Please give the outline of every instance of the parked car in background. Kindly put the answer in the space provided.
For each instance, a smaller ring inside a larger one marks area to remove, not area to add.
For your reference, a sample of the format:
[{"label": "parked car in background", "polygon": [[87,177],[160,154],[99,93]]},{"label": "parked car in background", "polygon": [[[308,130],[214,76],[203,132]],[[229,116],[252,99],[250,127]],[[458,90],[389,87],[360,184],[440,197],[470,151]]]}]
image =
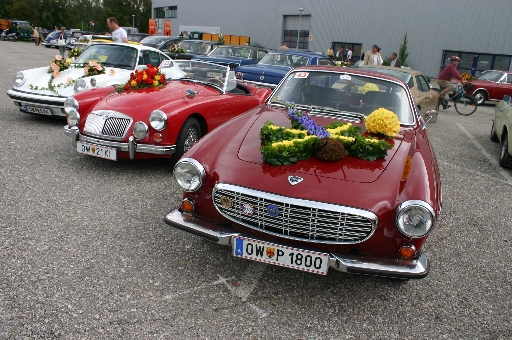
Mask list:
[{"label": "parked car in background", "polygon": [[181,39],[176,37],[164,36],[150,36],[143,38],[140,42],[141,44],[152,47],[158,49],[162,51],[168,52],[173,45],[177,44],[183,40]]},{"label": "parked car in background", "polygon": [[133,32],[135,33],[127,33],[127,37],[128,41],[135,42],[139,43],[141,40],[152,35],[145,33],[137,33]]},{"label": "parked car in background", "polygon": [[[414,102],[418,109],[422,113],[429,113],[438,112],[439,92],[429,86],[430,84],[426,77],[419,71],[414,70],[407,68],[400,68],[388,66],[378,66],[366,65],[360,67],[369,68],[376,71],[394,76],[398,78],[408,85],[410,91],[413,97]],[[436,117],[437,113],[435,113]]]},{"label": "parked car in background", "polygon": [[[331,66],[307,66],[293,69],[272,93],[266,103],[231,120],[206,136],[184,155],[174,167],[174,178],[184,192],[182,203],[165,216],[165,222],[174,227],[231,248],[233,256],[319,274],[327,274],[329,269],[345,272],[409,279],[421,279],[429,273],[429,262],[422,248],[441,211],[441,184],[439,170],[425,124],[428,115],[420,115],[407,85],[396,77],[367,68],[354,69]],[[346,101],[354,91],[365,95],[358,105]]]},{"label": "parked car in background", "polygon": [[332,61],[327,55],[311,52],[289,51],[277,51],[266,54],[257,64],[238,66],[235,70],[237,79],[239,79],[260,85],[274,87],[283,79],[290,69],[297,67],[311,65],[333,65]]},{"label": "parked car in background", "polygon": [[260,46],[244,45],[219,45],[206,56],[196,56],[192,59],[207,61],[229,66],[233,71],[239,66],[244,65],[257,64],[269,51],[265,48]]},{"label": "parked car in background", "polygon": [[[138,44],[137,45],[108,42],[98,43],[91,44],[74,62],[70,63],[68,68],[57,73],[48,73],[50,67],[43,67],[17,72],[13,80],[13,86],[7,93],[9,97],[21,112],[57,116],[65,116],[64,103],[69,96],[88,89],[112,85],[123,84],[130,78],[130,74],[136,70],[143,69],[149,64],[158,65],[165,60],[171,60],[168,56],[156,49]],[[182,71],[177,67],[167,69],[167,78],[181,77]],[[84,66],[95,69],[97,66],[100,71],[95,73],[92,69],[91,75],[84,75]],[[100,65],[88,66],[91,61]]]},{"label": "parked car in background", "polygon": [[475,79],[468,81],[475,86],[471,90],[466,93],[473,96],[479,106],[487,101],[502,101],[505,95],[512,95],[512,72],[508,71],[491,70],[487,70],[480,73]]},{"label": "parked car in background", "polygon": [[75,47],[75,45],[81,36],[86,35],[86,36],[91,35],[92,35],[92,32],[79,30],[74,30],[76,31],[71,31],[69,36],[66,42],[66,47],[67,49],[71,49]]},{"label": "parked car in background", "polygon": [[161,87],[140,88],[121,93],[114,91],[111,87],[82,92],[67,100],[68,124],[65,128],[66,133],[70,134],[76,151],[83,154],[113,160],[122,159],[172,158],[177,160],[203,136],[226,121],[263,103],[271,90],[237,84],[234,74],[225,66],[201,62],[178,60],[164,62],[160,67],[161,72],[175,64],[183,71],[182,79],[171,80]]},{"label": "parked car in background", "polygon": [[[41,44],[42,45],[48,48],[58,48],[57,41],[60,34],[60,31],[52,31],[54,32],[50,32]],[[65,32],[68,36],[69,37],[71,33],[70,31],[65,31]]]},{"label": "parked car in background", "polygon": [[205,56],[218,46],[223,44],[219,42],[215,42],[206,40],[182,40],[177,44],[178,48],[182,50],[182,52],[177,52],[173,51],[165,52],[173,59],[190,60],[197,56]]},{"label": "parked car in background", "polygon": [[494,110],[494,118],[491,130],[491,141],[501,143],[501,148],[499,158],[499,165],[505,168],[512,168],[512,103],[510,95],[505,95],[503,100],[497,104]]}]

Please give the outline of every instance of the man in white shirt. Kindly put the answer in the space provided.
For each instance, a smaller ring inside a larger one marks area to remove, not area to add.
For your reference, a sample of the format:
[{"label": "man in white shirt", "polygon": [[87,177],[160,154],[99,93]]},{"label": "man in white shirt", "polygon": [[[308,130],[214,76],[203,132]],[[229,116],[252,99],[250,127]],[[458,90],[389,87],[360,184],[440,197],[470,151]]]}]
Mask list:
[{"label": "man in white shirt", "polygon": [[347,57],[348,61],[350,61],[351,63],[352,59],[352,53],[351,48],[349,48],[347,53]]},{"label": "man in white shirt", "polygon": [[107,20],[107,25],[112,31],[112,38],[114,42],[121,43],[128,43],[127,34],[125,30],[123,28],[119,27],[117,20],[115,17],[109,17]]},{"label": "man in white shirt", "polygon": [[365,55],[364,61],[364,65],[381,65],[382,63],[380,54],[378,53],[379,47],[376,45],[372,45],[372,50],[367,52]]}]

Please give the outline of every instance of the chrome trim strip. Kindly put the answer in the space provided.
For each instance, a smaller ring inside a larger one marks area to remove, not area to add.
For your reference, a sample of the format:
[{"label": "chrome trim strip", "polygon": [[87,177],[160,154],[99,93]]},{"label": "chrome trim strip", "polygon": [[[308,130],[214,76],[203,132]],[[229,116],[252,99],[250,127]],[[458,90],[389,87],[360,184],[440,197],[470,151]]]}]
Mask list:
[{"label": "chrome trim strip", "polygon": [[[429,261],[425,254],[420,253],[418,259],[411,261],[392,259],[370,257],[358,255],[346,255],[329,253],[329,268],[346,273],[353,273],[407,279],[419,279],[428,275],[429,269]],[[225,246],[232,246],[234,237],[241,236],[240,233],[228,228],[182,213],[176,208],[167,214],[164,219],[165,223],[176,228],[196,235]]]},{"label": "chrome trim strip", "polygon": [[239,81],[243,83],[246,83],[254,85],[266,87],[273,88],[277,87],[278,84],[273,84],[260,82],[252,81],[241,79],[236,79]]},{"label": "chrome trim strip", "polygon": [[351,207],[332,204],[288,197],[247,188],[224,183],[217,183],[212,190],[212,200],[218,190],[225,190],[268,200],[277,201],[286,204],[298,206],[310,209],[314,209],[327,210],[339,213],[348,214],[365,218],[371,222],[371,231],[364,239],[356,241],[333,241],[306,239],[274,232],[264,229],[255,229],[254,226],[239,220],[233,220],[231,216],[221,212],[215,203],[214,206],[221,215],[231,221],[245,226],[263,233],[269,234],[288,239],[315,243],[320,244],[356,244],[365,241],[371,237],[376,229],[379,222],[377,215],[370,211],[360,209]]},{"label": "chrome trim strip", "polygon": [[[136,144],[134,140],[131,140],[127,143],[103,140],[87,136],[81,135],[76,127],[69,127],[67,124],[64,128],[64,133],[72,136],[72,140],[74,140],[75,146],[77,141],[85,142],[95,144],[101,146],[115,148],[119,151],[128,152],[130,153],[130,159],[134,160],[135,153],[143,153],[163,155],[171,154],[175,153],[176,149],[176,145],[165,146],[161,146],[144,144]],[[130,150],[133,149],[133,159]]]}]

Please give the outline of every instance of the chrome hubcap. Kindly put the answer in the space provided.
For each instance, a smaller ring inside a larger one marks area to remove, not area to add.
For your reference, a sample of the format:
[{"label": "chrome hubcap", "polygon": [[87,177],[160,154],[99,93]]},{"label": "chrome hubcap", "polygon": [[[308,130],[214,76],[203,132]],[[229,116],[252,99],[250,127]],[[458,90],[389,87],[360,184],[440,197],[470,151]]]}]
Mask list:
[{"label": "chrome hubcap", "polygon": [[479,104],[479,105],[483,103],[484,99],[484,97],[482,93],[478,93],[474,95],[475,101],[476,99],[477,104]]},{"label": "chrome hubcap", "polygon": [[198,137],[195,129],[192,128],[188,130],[186,138],[184,144],[184,150],[185,152],[189,150],[198,140]]}]

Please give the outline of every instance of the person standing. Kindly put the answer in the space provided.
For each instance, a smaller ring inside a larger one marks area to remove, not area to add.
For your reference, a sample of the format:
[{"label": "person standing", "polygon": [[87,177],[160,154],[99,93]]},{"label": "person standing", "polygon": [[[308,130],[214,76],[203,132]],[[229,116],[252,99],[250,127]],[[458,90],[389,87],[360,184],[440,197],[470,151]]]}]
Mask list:
[{"label": "person standing", "polygon": [[287,43],[285,43],[281,46],[280,46],[278,50],[281,51],[288,51],[289,49]]},{"label": "person standing", "polygon": [[379,53],[378,54],[379,48],[377,45],[373,45],[371,51],[366,52],[364,59],[364,65],[382,65],[381,57]]},{"label": "person standing", "polygon": [[40,34],[37,27],[35,27],[33,33],[34,38],[34,42],[36,46],[40,44],[39,43]]},{"label": "person standing", "polygon": [[395,67],[401,67],[402,65],[401,61],[398,59],[397,58],[397,54],[396,52],[392,52],[391,57],[390,66]]},{"label": "person standing", "polygon": [[68,37],[66,33],[65,32],[65,27],[61,27],[60,33],[57,39],[57,43],[61,57],[65,59],[65,55],[66,43]]},{"label": "person standing", "polygon": [[107,19],[107,25],[112,31],[112,38],[114,42],[119,43],[128,43],[127,34],[125,30],[119,26],[116,18],[114,17],[110,17],[108,18]]},{"label": "person standing", "polygon": [[352,62],[352,52],[350,46],[348,49],[347,56],[347,60],[350,62]]},{"label": "person standing", "polygon": [[336,59],[340,61],[343,61],[343,48],[341,47],[339,47],[336,53]]},{"label": "person standing", "polygon": [[332,46],[329,46],[328,50],[326,51],[326,55],[329,56],[332,60],[334,57],[334,52]]}]

